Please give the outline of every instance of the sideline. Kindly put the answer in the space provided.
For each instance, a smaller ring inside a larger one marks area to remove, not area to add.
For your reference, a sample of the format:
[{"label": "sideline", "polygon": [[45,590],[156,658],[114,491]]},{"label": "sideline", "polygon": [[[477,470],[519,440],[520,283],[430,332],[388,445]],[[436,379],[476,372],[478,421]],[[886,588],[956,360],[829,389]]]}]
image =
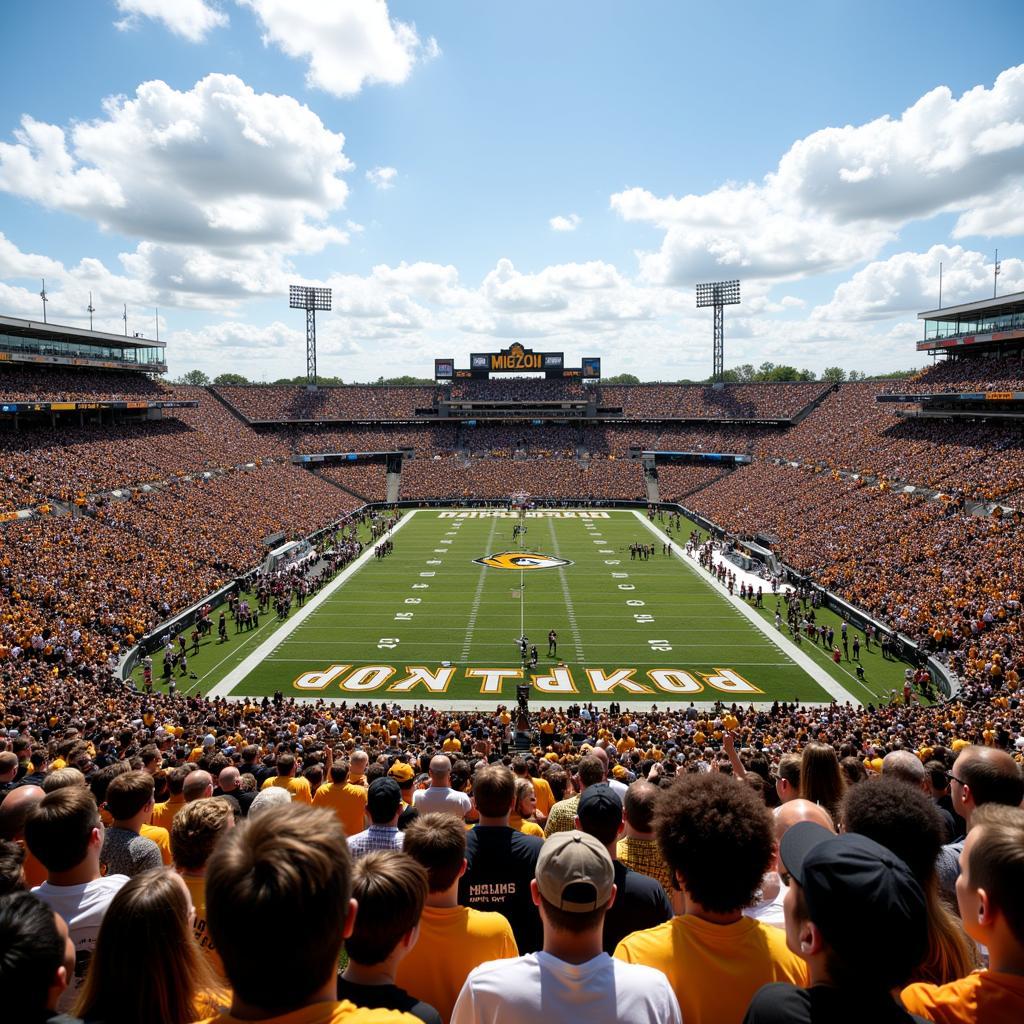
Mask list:
[{"label": "sideline", "polygon": [[[272,653],[279,646],[323,603],[373,556],[375,543],[370,542],[363,553],[320,591],[257,648],[207,692],[206,697],[210,699],[229,696],[232,690]],[[387,535],[392,537],[407,523],[412,520],[418,510],[409,510]],[[238,695],[241,700],[246,695]]]},{"label": "sideline", "polygon": [[[737,596],[730,596],[727,587],[702,569],[685,553],[685,549],[667,536],[638,509],[632,512],[644,526],[664,543],[669,543],[682,562],[694,573],[711,585],[723,595],[735,609],[818,684],[823,690],[840,703],[848,701],[855,706],[862,706],[862,701],[841,686],[837,680],[814,662],[810,657],[772,626],[744,601]],[[730,570],[736,573],[737,579],[749,583],[753,581],[763,587],[768,586],[765,581],[727,562]],[[802,705],[822,702],[801,701]]]}]

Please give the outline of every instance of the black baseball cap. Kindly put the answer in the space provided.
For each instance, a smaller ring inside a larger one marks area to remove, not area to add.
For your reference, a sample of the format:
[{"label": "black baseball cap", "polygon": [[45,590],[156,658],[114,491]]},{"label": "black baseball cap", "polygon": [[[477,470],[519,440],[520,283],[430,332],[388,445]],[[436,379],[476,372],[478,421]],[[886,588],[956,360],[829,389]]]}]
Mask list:
[{"label": "black baseball cap", "polygon": [[587,787],[580,796],[577,807],[577,814],[581,830],[596,837],[603,842],[609,842],[617,835],[618,829],[623,819],[623,803],[617,793],[608,784],[596,784]]},{"label": "black baseball cap", "polygon": [[370,784],[367,791],[367,811],[374,822],[388,822],[398,810],[402,799],[401,790],[398,783],[393,777],[383,776],[375,779]]},{"label": "black baseball cap", "polygon": [[811,921],[817,926],[826,942],[840,955],[859,960],[869,948],[873,959],[890,965],[894,977],[905,979],[923,959],[927,950],[927,913],[925,895],[907,864],[888,849],[866,836],[853,833],[838,835],[813,822],[799,822],[787,830],[780,843],[780,858],[786,870],[801,887]]}]

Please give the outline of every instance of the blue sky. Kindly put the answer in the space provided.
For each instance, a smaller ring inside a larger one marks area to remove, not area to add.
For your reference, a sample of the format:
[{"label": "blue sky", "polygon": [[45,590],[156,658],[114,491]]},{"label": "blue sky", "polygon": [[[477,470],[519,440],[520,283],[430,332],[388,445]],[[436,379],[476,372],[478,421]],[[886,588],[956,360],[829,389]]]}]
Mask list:
[{"label": "blue sky", "polygon": [[0,82],[0,310],[38,318],[38,277],[46,276],[51,320],[82,323],[91,290],[99,325],[119,331],[122,304],[128,304],[130,329],[152,332],[156,305],[173,375],[192,367],[268,379],[304,370],[303,318],[286,307],[287,283],[307,279],[334,287],[335,312],[320,321],[320,370],[351,381],[383,373],[429,373],[432,358],[524,342],[535,347],[603,357],[606,373],[629,371],[654,380],[706,376],[710,369],[710,315],[692,308],[695,281],[740,277],[745,301],[726,315],[726,364],[770,361],[876,371],[915,364],[916,312],[933,305],[942,260],[947,302],[990,294],[993,249],[1003,257],[1000,291],[1024,290],[1024,8],[1018,3],[736,3],[723,12],[704,3],[383,3],[378,0],[40,0],[0,7],[6,50]]}]

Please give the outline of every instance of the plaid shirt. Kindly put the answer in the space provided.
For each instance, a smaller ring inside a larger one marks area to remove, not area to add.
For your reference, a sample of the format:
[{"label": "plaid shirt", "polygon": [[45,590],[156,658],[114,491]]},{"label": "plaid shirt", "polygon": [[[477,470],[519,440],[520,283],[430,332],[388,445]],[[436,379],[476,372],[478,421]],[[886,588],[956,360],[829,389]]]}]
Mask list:
[{"label": "plaid shirt", "polygon": [[630,837],[618,840],[616,855],[619,862],[633,870],[658,880],[671,899],[672,889],[670,869],[664,860],[656,840]]},{"label": "plaid shirt", "polygon": [[545,826],[545,838],[557,832],[574,830],[579,800],[579,796],[574,796],[555,803],[551,810]]},{"label": "plaid shirt", "polygon": [[373,824],[366,830],[348,839],[349,849],[353,860],[357,860],[368,853],[375,850],[401,850],[403,846],[404,835],[394,826],[388,826]]}]

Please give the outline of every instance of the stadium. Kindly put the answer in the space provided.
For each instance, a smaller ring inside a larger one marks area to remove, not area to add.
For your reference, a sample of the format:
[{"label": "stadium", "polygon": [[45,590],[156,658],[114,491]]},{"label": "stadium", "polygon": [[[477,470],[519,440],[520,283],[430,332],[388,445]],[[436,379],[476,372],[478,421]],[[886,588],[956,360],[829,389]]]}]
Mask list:
[{"label": "stadium", "polygon": [[[957,96],[937,86],[897,118],[864,105],[794,142],[772,171],[735,178],[719,123],[685,144],[630,136],[626,83],[587,99],[621,138],[623,165],[584,147],[572,158],[638,182],[577,213],[559,197],[558,137],[571,138],[571,89],[500,96],[517,18],[418,11],[445,45],[401,17],[398,3],[116,0],[102,116],[75,110],[64,128],[27,115],[0,140],[0,949],[0,1018],[52,1024],[477,1024],[531,1020],[687,1024],[772,1024],[872,1019],[901,1024],[1015,1024],[1024,1019],[1024,619],[1024,262],[976,252],[965,239],[1019,237],[1024,65]],[[610,216],[660,237],[632,252],[635,274],[612,266]],[[221,33],[223,67],[183,90],[200,47]],[[497,129],[524,152],[482,186]],[[145,31],[146,82],[125,94],[139,53],[116,45]],[[544,191],[544,265],[524,245]],[[814,54],[772,42],[787,61],[841,75]],[[437,143],[416,133],[442,110],[458,128]],[[598,89],[616,62],[605,55],[574,87]],[[850,34],[850,56],[883,72],[875,53]],[[551,39],[578,41],[553,5]],[[410,75],[424,78],[422,103],[400,88]],[[759,150],[757,124],[743,120],[742,145]],[[478,139],[468,112],[493,101]],[[595,23],[571,67],[609,30]],[[629,74],[679,61],[629,59]],[[477,46],[491,69],[471,71],[466,53]]]}]

